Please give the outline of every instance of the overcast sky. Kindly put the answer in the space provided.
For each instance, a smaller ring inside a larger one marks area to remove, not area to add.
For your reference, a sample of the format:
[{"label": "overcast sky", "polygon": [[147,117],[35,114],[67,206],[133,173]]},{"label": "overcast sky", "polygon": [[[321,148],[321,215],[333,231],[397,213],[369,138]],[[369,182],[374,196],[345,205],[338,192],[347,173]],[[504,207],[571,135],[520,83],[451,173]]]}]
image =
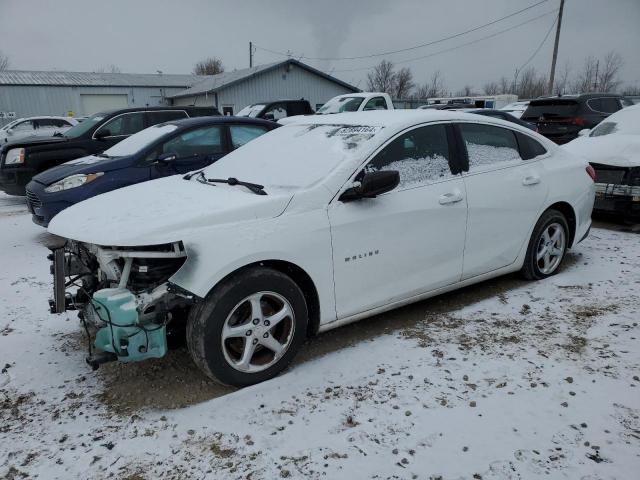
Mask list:
[{"label": "overcast sky", "polygon": [[[190,73],[196,61],[207,56],[219,56],[228,70],[248,67],[248,44],[251,40],[259,47],[311,57],[354,57],[405,48],[429,42],[476,27],[536,3],[541,0],[216,0],[56,0],[0,0],[0,50],[9,56],[12,69],[90,71],[112,64],[129,73]],[[485,82],[505,75],[509,77],[532,55],[552,25],[554,15],[550,14],[502,34],[450,52],[432,55],[504,30],[558,8],[560,0],[549,0],[535,8],[467,35],[434,45],[384,57],[337,61],[301,60],[364,89],[367,68],[384,58],[411,68],[418,83],[422,83],[435,70],[441,70],[450,91],[468,84],[480,89]],[[627,84],[640,84],[640,0],[566,0],[558,63],[559,68],[569,61],[575,72],[587,55],[603,56],[609,49],[619,52],[625,60],[622,76]],[[547,74],[550,67],[554,31],[530,63]],[[269,63],[284,58],[257,48],[254,64]]]}]

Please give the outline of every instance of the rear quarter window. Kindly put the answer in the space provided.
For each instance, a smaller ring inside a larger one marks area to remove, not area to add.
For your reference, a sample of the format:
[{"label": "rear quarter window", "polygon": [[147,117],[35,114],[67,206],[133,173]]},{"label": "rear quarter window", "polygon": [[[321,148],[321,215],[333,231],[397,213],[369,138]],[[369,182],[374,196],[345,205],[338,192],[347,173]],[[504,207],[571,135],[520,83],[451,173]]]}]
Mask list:
[{"label": "rear quarter window", "polygon": [[519,132],[516,132],[516,136],[520,150],[520,154],[523,160],[529,160],[547,153],[547,151],[544,146],[534,139],[527,135],[523,134]]}]

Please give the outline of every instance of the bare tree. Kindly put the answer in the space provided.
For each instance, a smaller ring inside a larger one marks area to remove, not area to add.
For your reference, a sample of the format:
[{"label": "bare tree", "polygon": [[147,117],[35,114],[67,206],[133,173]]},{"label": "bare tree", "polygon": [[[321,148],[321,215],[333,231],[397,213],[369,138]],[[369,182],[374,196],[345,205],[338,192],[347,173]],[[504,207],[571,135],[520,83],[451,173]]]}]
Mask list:
[{"label": "bare tree", "polygon": [[439,70],[436,70],[431,76],[428,82],[418,88],[414,96],[421,99],[443,97],[446,93],[446,89],[444,84],[444,80]]},{"label": "bare tree", "polygon": [[567,89],[569,88],[569,81],[571,70],[571,66],[569,61],[566,61],[563,66],[561,70],[556,74],[555,81],[554,90],[555,94],[560,95],[567,93]]},{"label": "bare tree", "polygon": [[192,72],[196,75],[215,75],[224,72],[224,67],[222,62],[220,58],[214,57],[210,57],[196,63]]},{"label": "bare tree", "polygon": [[597,71],[599,68],[599,62],[597,58],[593,56],[589,56],[585,58],[582,68],[572,82],[572,91],[576,93],[586,93],[594,91],[597,87]]},{"label": "bare tree", "polygon": [[370,91],[375,91],[393,94],[396,86],[396,75],[394,71],[394,67],[392,62],[383,59],[379,64],[374,67],[373,71],[367,74],[367,89]]},{"label": "bare tree", "polygon": [[9,60],[8,56],[7,56],[0,51],[0,72],[9,68]]},{"label": "bare tree", "polygon": [[456,96],[475,96],[478,94],[473,90],[473,86],[469,85],[465,85],[464,87],[456,92]]},{"label": "bare tree", "polygon": [[512,83],[507,77],[503,75],[500,79],[498,83],[499,83],[499,92],[500,94],[504,94],[511,93],[512,91]]},{"label": "bare tree", "polygon": [[95,69],[94,73],[122,73],[121,69],[116,65],[114,64],[108,64],[110,65],[103,66],[96,69]]},{"label": "bare tree", "polygon": [[640,96],[640,85],[636,84],[634,85],[629,85],[622,90],[622,95],[629,96]]},{"label": "bare tree", "polygon": [[596,81],[597,89],[601,92],[615,92],[622,83],[619,78],[619,74],[624,62],[620,54],[614,51],[610,51],[605,56],[601,63],[600,72]]},{"label": "bare tree", "polygon": [[521,72],[517,81],[515,91],[519,98],[524,98],[529,99],[538,97],[544,95],[548,86],[547,81],[545,76],[537,72],[534,67],[529,67]]},{"label": "bare tree", "polygon": [[489,81],[491,82],[488,82],[483,86],[483,90],[485,95],[496,95],[500,93],[500,86],[497,82],[493,81]]},{"label": "bare tree", "polygon": [[395,75],[395,83],[394,94],[395,98],[409,98],[410,95],[415,85],[413,81],[413,75],[409,67],[404,67],[398,71]]}]

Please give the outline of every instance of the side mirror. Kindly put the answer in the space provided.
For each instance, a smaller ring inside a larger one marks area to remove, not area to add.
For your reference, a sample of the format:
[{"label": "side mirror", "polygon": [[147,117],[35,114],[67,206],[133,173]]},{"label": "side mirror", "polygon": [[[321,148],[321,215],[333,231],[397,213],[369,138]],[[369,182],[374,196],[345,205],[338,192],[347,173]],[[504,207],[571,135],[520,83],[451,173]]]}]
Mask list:
[{"label": "side mirror", "polygon": [[588,136],[591,130],[591,129],[586,128],[588,129],[583,129],[578,132],[578,135],[581,136]]},{"label": "side mirror", "polygon": [[97,140],[101,140],[107,137],[111,137],[111,133],[109,129],[101,129],[96,132],[95,137]]},{"label": "side mirror", "polygon": [[13,135],[14,132],[12,128],[11,128],[6,131],[7,135]]},{"label": "side mirror", "polygon": [[390,191],[396,188],[400,181],[400,176],[398,171],[381,171],[366,173],[363,177],[359,185],[356,185],[344,191],[338,200],[345,202],[365,198],[373,198],[379,195]]},{"label": "side mirror", "polygon": [[156,160],[158,163],[167,164],[177,159],[177,155],[174,153],[168,152],[162,154],[158,156]]}]

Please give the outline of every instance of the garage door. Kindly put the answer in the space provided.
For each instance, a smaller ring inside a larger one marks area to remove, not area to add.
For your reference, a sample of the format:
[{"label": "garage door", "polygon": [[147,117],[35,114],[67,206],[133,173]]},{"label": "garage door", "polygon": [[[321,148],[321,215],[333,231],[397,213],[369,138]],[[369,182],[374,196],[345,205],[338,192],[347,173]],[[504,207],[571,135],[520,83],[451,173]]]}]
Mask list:
[{"label": "garage door", "polygon": [[102,111],[128,107],[128,101],[127,94],[81,94],[81,101],[84,115],[90,115]]}]

